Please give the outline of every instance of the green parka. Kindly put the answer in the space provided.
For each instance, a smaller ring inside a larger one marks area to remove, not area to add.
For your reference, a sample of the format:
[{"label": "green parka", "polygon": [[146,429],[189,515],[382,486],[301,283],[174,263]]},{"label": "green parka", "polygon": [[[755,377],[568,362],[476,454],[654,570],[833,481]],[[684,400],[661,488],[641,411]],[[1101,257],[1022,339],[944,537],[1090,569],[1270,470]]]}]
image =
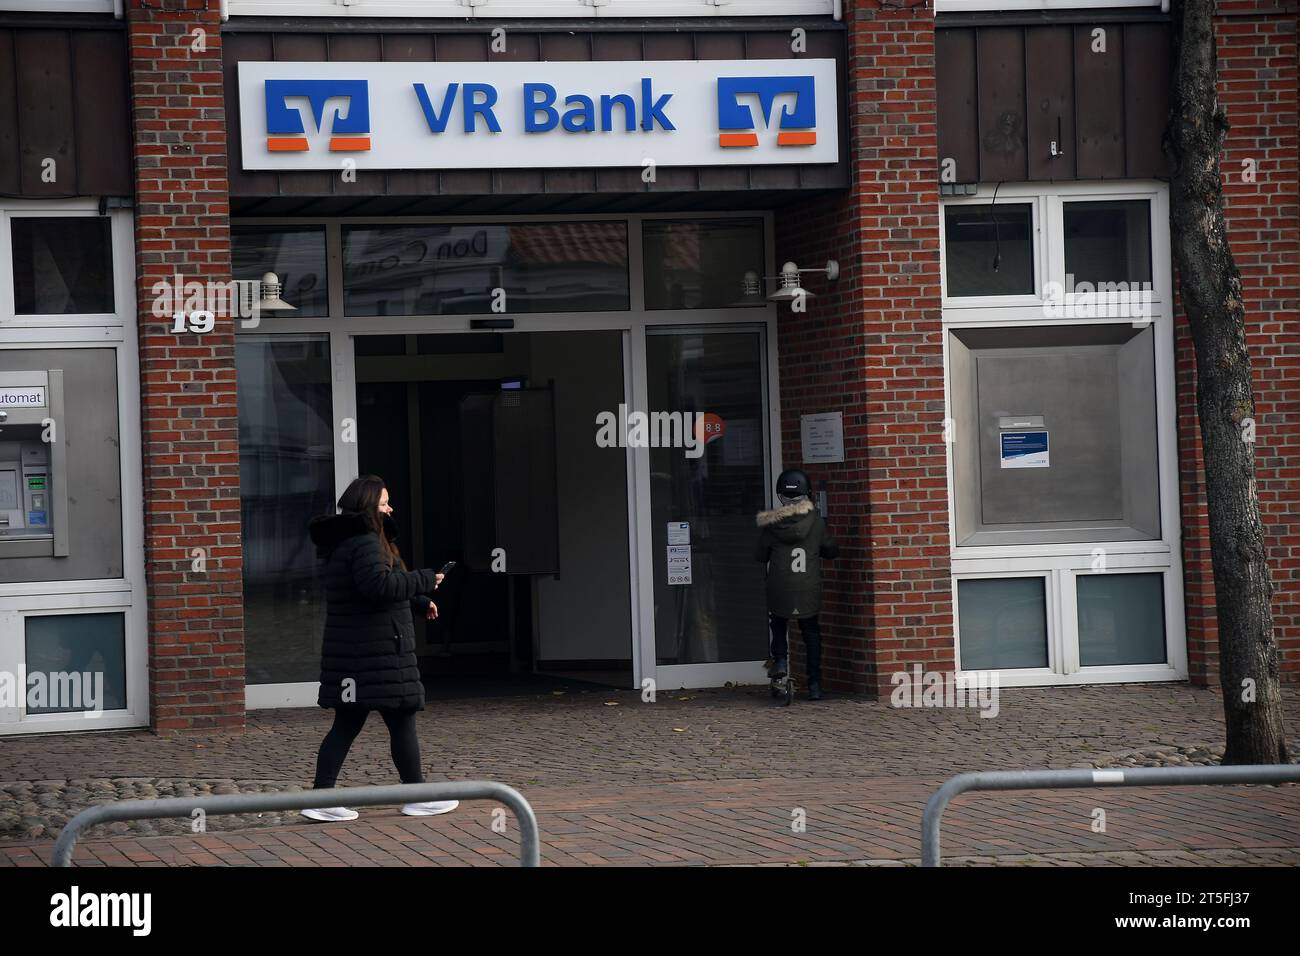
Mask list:
[{"label": "green parka", "polygon": [[830,536],[824,520],[817,511],[811,499],[804,498],[792,504],[759,513],[756,520],[761,532],[755,552],[756,560],[768,562],[766,585],[767,610],[780,618],[806,618],[820,614],[822,594],[822,559],[834,559],[839,553],[839,546]]}]

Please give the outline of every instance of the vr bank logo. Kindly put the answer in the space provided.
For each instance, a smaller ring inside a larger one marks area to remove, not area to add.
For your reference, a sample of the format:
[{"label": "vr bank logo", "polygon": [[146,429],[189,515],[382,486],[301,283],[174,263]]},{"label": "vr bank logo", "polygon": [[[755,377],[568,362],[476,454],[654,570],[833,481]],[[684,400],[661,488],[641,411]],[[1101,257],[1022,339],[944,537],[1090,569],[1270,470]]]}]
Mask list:
[{"label": "vr bank logo", "polygon": [[782,104],[776,140],[778,146],[811,146],[817,143],[816,123],[815,84],[813,76],[773,76],[769,77],[722,77],[717,80],[719,143],[721,147],[752,147],[760,145],[752,105],[741,102],[741,98],[757,100],[764,128],[772,128],[774,106],[779,96],[788,101]]},{"label": "vr bank logo", "polygon": [[[307,108],[314,122],[316,132],[329,134],[329,151],[334,152],[352,152],[367,151],[371,149],[368,80],[281,80],[267,79],[265,83],[265,100],[267,123],[267,150],[273,152],[305,152],[310,148],[303,117],[303,107]],[[328,128],[325,118],[327,107],[331,113]]]}]

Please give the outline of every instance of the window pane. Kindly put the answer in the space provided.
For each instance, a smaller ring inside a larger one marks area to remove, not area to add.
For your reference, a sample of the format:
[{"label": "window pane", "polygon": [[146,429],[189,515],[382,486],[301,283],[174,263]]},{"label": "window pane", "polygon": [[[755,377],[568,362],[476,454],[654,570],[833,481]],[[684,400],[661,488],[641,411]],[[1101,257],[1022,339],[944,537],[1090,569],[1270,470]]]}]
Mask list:
[{"label": "window pane", "polygon": [[275,273],[282,285],[281,297],[298,311],[288,313],[266,313],[263,317],[279,315],[313,318],[328,316],[328,292],[325,232],[323,228],[288,229],[276,226],[240,226],[232,228],[232,276],[238,280],[260,280],[265,273]]},{"label": "window pane", "polygon": [[114,312],[110,219],[97,217],[16,217],[11,220],[13,274],[16,315],[76,314],[109,314]]},{"label": "window pane", "polygon": [[1162,574],[1098,574],[1077,576],[1077,599],[1079,622],[1080,662],[1082,666],[1164,663],[1166,659]]},{"label": "window pane", "polygon": [[465,314],[490,314],[499,296],[493,290],[504,289],[504,314],[520,313],[625,310],[629,308],[627,232],[624,222],[557,222],[549,223],[475,225],[477,224],[344,227],[343,234],[345,313],[357,316]]},{"label": "window pane", "polygon": [[1032,209],[1030,204],[999,204],[945,206],[945,251],[947,295],[951,297],[1031,294],[1035,293],[1033,259]]},{"label": "window pane", "polygon": [[62,713],[101,710],[120,710],[126,707],[125,644],[123,613],[97,613],[30,616],[25,619],[26,683],[27,714]]},{"label": "window pane", "polygon": [[[652,539],[657,660],[661,665],[763,660],[768,653],[764,568],[754,560],[753,550],[758,534],[754,515],[768,504],[770,491],[765,466],[762,345],[759,332],[672,332],[646,335],[649,408],[655,413],[684,411],[717,416],[726,431],[697,450],[698,457],[691,457],[683,447],[669,447],[667,442],[650,449]],[[689,583],[669,583],[669,523],[687,522],[689,541],[673,540],[675,561],[689,558]]]},{"label": "window pane", "polygon": [[240,335],[236,339],[240,457],[240,490],[243,531],[243,577],[248,684],[313,681],[319,678],[324,596],[317,558],[307,532],[308,520],[318,514],[334,513],[333,437],[328,339],[323,335]]},{"label": "window pane", "polygon": [[646,221],[643,226],[643,249],[646,309],[672,309],[721,308],[739,305],[766,305],[765,294],[743,297],[742,283],[747,270],[764,276],[763,223],[758,219],[718,219],[714,220]]},{"label": "window pane", "polygon": [[1045,588],[1045,579],[1041,577],[959,580],[958,587],[961,668],[965,671],[1016,668],[1046,667],[1048,663]]},{"label": "window pane", "polygon": [[1149,202],[1145,200],[1099,202],[1067,202],[1063,204],[1065,265],[1067,276],[1073,276],[1074,283],[1123,282],[1151,282]]}]

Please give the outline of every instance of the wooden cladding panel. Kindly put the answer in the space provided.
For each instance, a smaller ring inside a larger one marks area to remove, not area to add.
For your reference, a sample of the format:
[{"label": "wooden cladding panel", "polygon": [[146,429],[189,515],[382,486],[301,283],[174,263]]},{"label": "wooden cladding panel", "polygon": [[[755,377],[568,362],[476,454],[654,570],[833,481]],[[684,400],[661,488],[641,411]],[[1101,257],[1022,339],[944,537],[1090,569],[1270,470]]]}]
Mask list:
[{"label": "wooden cladding panel", "polygon": [[1160,145],[1168,108],[1169,28],[1166,22],[951,27],[938,29],[936,40],[939,161],[951,160],[955,175],[947,179],[958,183],[1165,177],[1167,173]]}]

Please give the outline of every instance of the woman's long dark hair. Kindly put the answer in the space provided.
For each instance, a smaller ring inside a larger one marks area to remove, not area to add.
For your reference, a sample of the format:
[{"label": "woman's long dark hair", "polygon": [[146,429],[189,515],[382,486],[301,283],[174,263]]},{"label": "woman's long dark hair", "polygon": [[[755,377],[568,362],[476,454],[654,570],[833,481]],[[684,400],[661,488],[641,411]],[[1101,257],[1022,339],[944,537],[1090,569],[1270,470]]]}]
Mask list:
[{"label": "woman's long dark hair", "polygon": [[377,534],[390,566],[395,565],[405,569],[405,565],[395,544],[386,534],[382,515],[378,509],[385,483],[382,478],[374,475],[362,475],[352,481],[338,501],[338,508],[345,513],[359,514],[370,530]]}]

